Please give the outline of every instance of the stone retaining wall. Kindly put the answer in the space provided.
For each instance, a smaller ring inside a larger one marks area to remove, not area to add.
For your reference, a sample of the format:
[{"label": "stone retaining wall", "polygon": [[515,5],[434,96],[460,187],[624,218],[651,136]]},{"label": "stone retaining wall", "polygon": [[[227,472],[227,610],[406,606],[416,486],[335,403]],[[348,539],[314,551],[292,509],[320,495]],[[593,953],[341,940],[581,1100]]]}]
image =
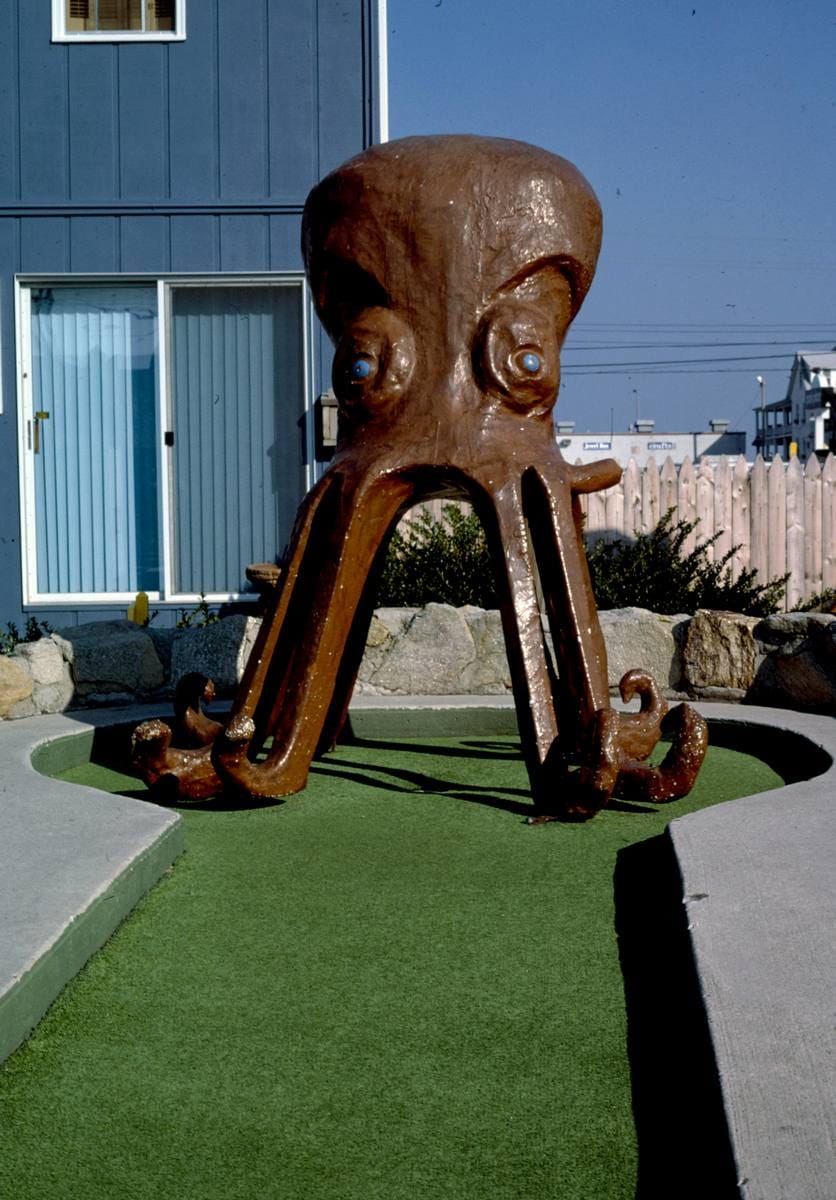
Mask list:
[{"label": "stone retaining wall", "polygon": [[[693,616],[661,616],[636,607],[602,612],[600,618],[608,653],[611,689],[630,667],[647,667],[670,697],[734,700],[811,711],[836,712],[836,617],[828,614],[791,613],[760,619],[704,610]],[[11,655],[0,656],[0,717],[10,719],[86,706],[124,704],[170,696],[178,678],[192,670],[213,677],[220,696],[234,692],[259,628],[259,618],[236,614],[202,628],[156,630],[126,621],[96,622],[58,631],[39,641],[18,645]],[[356,688],[370,695],[503,695],[511,686],[499,612],[432,604],[423,609],[381,608],[374,615]]]}]

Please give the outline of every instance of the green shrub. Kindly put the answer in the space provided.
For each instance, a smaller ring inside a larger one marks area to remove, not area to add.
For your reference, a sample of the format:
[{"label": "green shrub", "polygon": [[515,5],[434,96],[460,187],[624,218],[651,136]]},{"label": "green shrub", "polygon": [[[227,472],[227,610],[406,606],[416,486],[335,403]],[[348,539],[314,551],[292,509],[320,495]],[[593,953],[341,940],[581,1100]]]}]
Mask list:
[{"label": "green shrub", "polygon": [[[597,542],[587,553],[597,606],[602,609],[636,606],[660,613],[693,613],[699,608],[717,609],[759,616],[769,615],[781,606],[787,576],[761,585],[754,570],[744,569],[733,582],[730,567],[734,549],[715,562],[709,561],[708,548],[719,534],[684,554],[684,544],[697,525],[686,521],[673,522],[673,510],[668,511],[653,532],[639,535],[635,541]],[[484,532],[476,514],[447,504],[437,520],[425,509],[410,522],[408,532],[396,531],[392,539],[378,594],[378,606],[419,607],[431,602],[496,608],[497,594]]]},{"label": "green shrub", "polygon": [[497,608],[496,589],[484,531],[474,511],[463,511],[453,503],[443,506],[441,519],[436,520],[427,509],[422,509],[420,515],[410,520],[407,534],[398,529],[392,537],[378,592],[377,606],[420,607],[432,602],[445,603],[455,606],[474,605],[485,608]]},{"label": "green shrub", "polygon": [[823,591],[814,594],[796,605],[794,611],[805,612],[818,612],[836,614],[836,588],[827,588]]},{"label": "green shrub", "polygon": [[776,611],[782,603],[787,576],[760,584],[755,570],[746,568],[732,581],[730,563],[736,547],[714,562],[710,561],[707,548],[716,541],[719,533],[687,553],[683,552],[684,543],[696,527],[696,523],[681,520],[673,524],[673,510],[669,510],[651,533],[638,535],[635,541],[597,542],[587,553],[597,605],[601,609],[635,606],[663,614],[692,613],[699,608],[731,611],[756,616],[765,616]]},{"label": "green shrub", "polygon": [[201,628],[211,624],[217,623],[220,619],[217,613],[211,610],[204,592],[200,592],[198,601],[192,610],[179,609],[175,628],[183,629],[196,627]]},{"label": "green shrub", "polygon": [[46,620],[40,621],[31,615],[26,622],[25,632],[22,636],[14,622],[7,622],[6,631],[0,633],[0,654],[10,655],[17,644],[36,642],[52,632],[52,627]]}]

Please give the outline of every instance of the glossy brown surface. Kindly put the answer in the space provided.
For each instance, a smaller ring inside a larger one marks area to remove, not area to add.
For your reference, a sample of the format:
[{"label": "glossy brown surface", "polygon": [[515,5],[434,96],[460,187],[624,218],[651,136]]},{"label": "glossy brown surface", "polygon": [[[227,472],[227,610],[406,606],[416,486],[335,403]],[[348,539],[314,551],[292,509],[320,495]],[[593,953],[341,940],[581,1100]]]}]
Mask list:
[{"label": "glossy brown surface", "polygon": [[[361,656],[388,537],[406,509],[429,497],[459,497],[471,501],[484,524],[495,571],[522,743],[535,798],[543,814],[587,815],[606,802],[620,778],[651,752],[667,707],[649,675],[637,670],[624,679],[626,690],[642,698],[642,713],[620,718],[610,709],[606,659],[583,548],[579,494],[611,486],[621,475],[614,460],[576,467],[565,463],[554,440],[552,412],[560,382],[560,348],[594,274],[601,236],[600,206],[585,179],[565,159],[520,142],[464,136],[405,139],[369,149],[325,178],[308,197],[303,224],[303,251],[317,310],[336,347],[332,381],[339,405],[338,449],[330,466],[302,504],[281,579],[246,670],[229,725],[215,741],[211,768],[204,763],[201,788],[215,770],[217,786],[252,797],[277,797],[303,788],[313,754],[332,745],[342,725]],[[537,591],[543,595],[557,660],[550,661]],[[669,790],[681,756],[676,742],[665,779]],[[269,736],[273,741],[261,762],[254,758]],[[693,773],[685,754],[682,777]]]}]

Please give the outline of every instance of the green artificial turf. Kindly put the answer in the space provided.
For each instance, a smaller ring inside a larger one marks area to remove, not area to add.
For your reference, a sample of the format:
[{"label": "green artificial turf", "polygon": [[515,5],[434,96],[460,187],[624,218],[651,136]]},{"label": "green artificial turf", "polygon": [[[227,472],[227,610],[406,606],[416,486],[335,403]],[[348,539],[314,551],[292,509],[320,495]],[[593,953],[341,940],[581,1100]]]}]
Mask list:
[{"label": "green artificial turf", "polygon": [[[623,805],[583,825],[525,826],[528,786],[514,739],[427,739],[385,746],[369,741],[339,748],[314,766],[307,791],[273,807],[227,811],[209,808],[185,813],[187,852],[59,999],[28,1043],[0,1071],[0,1195],[18,1200],[176,1197],[180,1200],[275,1197],[284,1200],[476,1200],[605,1200],[635,1196],[637,1163],[624,993],[614,922],[613,884],[617,853],[632,843],[657,837],[673,815],[782,782],[763,762],[713,747],[693,796],[656,811]],[[115,790],[138,788],[137,782],[100,768],[78,767],[63,777]]]}]

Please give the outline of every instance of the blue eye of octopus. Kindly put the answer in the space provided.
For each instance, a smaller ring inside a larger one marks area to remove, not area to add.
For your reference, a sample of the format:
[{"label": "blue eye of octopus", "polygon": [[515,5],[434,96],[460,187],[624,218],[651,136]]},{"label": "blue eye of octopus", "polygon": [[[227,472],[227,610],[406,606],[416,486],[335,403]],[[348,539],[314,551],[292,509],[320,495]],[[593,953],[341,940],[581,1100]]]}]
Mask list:
[{"label": "blue eye of octopus", "polygon": [[540,370],[541,364],[540,356],[532,352],[526,352],[521,357],[520,361],[521,365],[525,371],[531,374],[535,374]]},{"label": "blue eye of octopus", "polygon": [[358,358],[352,362],[349,370],[350,378],[355,381],[361,381],[366,379],[372,374],[372,366],[365,358]]}]

